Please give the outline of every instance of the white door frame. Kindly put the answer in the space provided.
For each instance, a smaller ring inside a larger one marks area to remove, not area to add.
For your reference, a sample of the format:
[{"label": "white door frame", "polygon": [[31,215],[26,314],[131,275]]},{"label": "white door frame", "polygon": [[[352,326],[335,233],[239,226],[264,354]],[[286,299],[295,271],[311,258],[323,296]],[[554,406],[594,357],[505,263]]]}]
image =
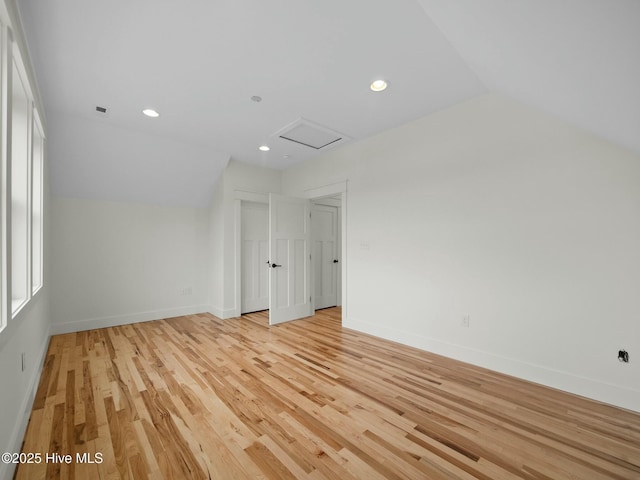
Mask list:
[{"label": "white door frame", "polygon": [[[346,225],[347,215],[347,181],[345,181],[307,190],[303,194],[303,198],[313,200],[340,195],[341,199],[341,255],[341,289],[342,319],[347,318],[347,306],[348,302],[347,289],[347,231]],[[315,311],[315,298],[312,298],[312,305],[313,311]]]},{"label": "white door frame", "polygon": [[[312,252],[314,252],[315,243],[317,239],[314,234],[314,222],[318,221],[316,217],[318,207],[326,207],[333,208],[336,215],[335,220],[336,222],[335,229],[337,233],[335,238],[334,253],[332,257],[333,260],[337,259],[340,264],[341,251],[341,221],[340,210],[341,200],[337,200],[337,196],[333,196],[312,200]],[[336,305],[341,306],[341,274],[340,265],[336,266],[332,264],[330,267],[334,276],[336,301]],[[318,259],[316,256],[313,260],[311,269],[312,277],[311,283],[314,294],[313,297],[313,307],[314,311],[319,308],[316,302],[319,299],[314,295],[317,291],[316,281],[318,277],[316,270],[318,266]],[[321,266],[321,271],[324,269]]]},{"label": "white door frame", "polygon": [[[347,199],[347,180],[340,182],[307,190],[300,196],[311,200],[334,196],[341,195],[341,282],[342,319],[347,318],[348,297],[347,292],[347,230],[346,225],[348,204]],[[241,205],[242,200],[268,204],[268,194],[265,194],[236,190],[234,196],[234,269],[235,279],[234,306],[229,310],[232,318],[241,316]]]},{"label": "white door frame", "polygon": [[248,201],[256,203],[263,203],[269,205],[268,194],[262,194],[236,190],[234,197],[234,278],[235,282],[234,301],[234,306],[230,311],[231,315],[229,318],[237,317],[241,316],[242,292],[242,287],[241,283],[242,279],[241,263],[242,253],[242,240],[241,236],[242,214],[242,201]]},{"label": "white door frame", "polygon": [[[264,310],[268,308],[268,279],[269,271],[265,263],[268,258],[268,251],[261,249],[262,240],[268,244],[269,229],[268,220],[269,210],[268,205],[261,202],[250,202],[242,200],[241,206],[241,314]],[[250,261],[245,263],[248,251],[247,246],[247,241],[251,242],[251,251],[255,256],[249,255]],[[255,298],[247,298],[247,292],[258,294]],[[259,222],[264,220],[264,229],[256,228]],[[261,291],[266,277],[266,289]],[[260,253],[264,253],[264,258],[260,259]],[[257,238],[257,245],[252,242]],[[260,293],[265,294],[260,297]]]}]

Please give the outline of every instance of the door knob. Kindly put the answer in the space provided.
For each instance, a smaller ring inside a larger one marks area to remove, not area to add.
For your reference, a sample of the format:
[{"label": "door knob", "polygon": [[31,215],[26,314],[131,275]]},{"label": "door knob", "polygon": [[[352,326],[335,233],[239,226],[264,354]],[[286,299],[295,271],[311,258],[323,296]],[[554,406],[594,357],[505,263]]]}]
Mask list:
[{"label": "door knob", "polygon": [[273,263],[271,264],[271,268],[281,267],[282,265],[277,264]]},{"label": "door knob", "polygon": [[339,260],[338,259],[334,259],[333,261],[334,265],[335,263],[339,263]]}]

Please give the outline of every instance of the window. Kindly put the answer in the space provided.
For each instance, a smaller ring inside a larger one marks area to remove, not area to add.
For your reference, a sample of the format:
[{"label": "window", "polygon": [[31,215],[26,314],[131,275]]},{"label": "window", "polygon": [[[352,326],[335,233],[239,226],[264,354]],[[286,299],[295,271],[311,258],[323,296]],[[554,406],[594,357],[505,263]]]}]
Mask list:
[{"label": "window", "polygon": [[12,71],[11,152],[10,156],[11,170],[11,276],[12,312],[14,316],[26,303],[30,296],[29,281],[29,236],[30,224],[29,171],[29,147],[30,103],[26,85],[23,80],[18,64],[14,58]]},{"label": "window", "polygon": [[31,229],[31,244],[32,248],[31,253],[31,292],[34,296],[42,286],[43,276],[43,179],[44,135],[43,136],[39,115],[34,108],[33,121],[33,130],[31,178],[32,182],[31,189],[31,212],[32,216]]},{"label": "window", "polygon": [[43,119],[36,108],[27,68],[10,27],[11,19],[4,2],[0,2],[0,223],[0,332],[6,327],[9,320],[15,317],[41,288],[43,284],[43,200],[45,147],[46,143]]},{"label": "window", "polygon": [[7,232],[6,219],[7,190],[6,188],[7,166],[6,133],[5,96],[4,74],[6,59],[5,37],[7,30],[1,18],[0,20],[0,80],[2,80],[0,87],[0,220],[0,325],[0,332],[6,327],[7,317],[6,301],[8,280],[6,273]]}]

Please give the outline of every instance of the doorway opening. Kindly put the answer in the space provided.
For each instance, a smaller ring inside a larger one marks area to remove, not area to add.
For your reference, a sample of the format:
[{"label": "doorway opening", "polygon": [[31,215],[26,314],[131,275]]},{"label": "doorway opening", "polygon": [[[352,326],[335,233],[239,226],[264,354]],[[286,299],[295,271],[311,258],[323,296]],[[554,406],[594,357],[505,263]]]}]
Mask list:
[{"label": "doorway opening", "polygon": [[256,202],[242,201],[241,208],[241,314],[243,314],[266,310],[269,308],[269,280],[268,261],[269,257],[268,232],[268,204]]},{"label": "doorway opening", "polygon": [[[310,229],[311,239],[308,249],[310,254],[309,307],[305,313],[288,319],[302,318],[314,314],[316,310],[334,308],[341,313],[341,319],[346,313],[346,263],[343,254],[346,244],[346,181],[341,183],[306,191],[304,195],[310,205],[311,211]],[[235,206],[236,243],[235,260],[235,299],[234,316],[270,309],[269,288],[269,277],[280,274],[281,265],[269,257],[274,256],[273,251],[269,252],[269,195],[237,191]]]},{"label": "doorway opening", "polygon": [[315,311],[327,308],[341,306],[341,227],[341,198],[337,196],[313,200],[312,207],[311,227],[312,245],[311,249],[312,261],[313,310]]}]

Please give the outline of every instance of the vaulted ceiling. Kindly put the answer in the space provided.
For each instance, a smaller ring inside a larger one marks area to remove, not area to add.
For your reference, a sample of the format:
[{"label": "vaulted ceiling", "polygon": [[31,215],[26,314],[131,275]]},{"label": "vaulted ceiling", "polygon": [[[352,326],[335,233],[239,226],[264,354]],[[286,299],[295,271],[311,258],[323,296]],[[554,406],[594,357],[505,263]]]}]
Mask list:
[{"label": "vaulted ceiling", "polygon": [[[354,141],[485,93],[498,92],[559,117],[640,153],[640,3],[636,0],[462,0],[326,1],[298,0],[195,0],[187,2],[164,0],[20,0],[19,4],[28,44],[44,105],[48,128],[49,160],[53,194],[177,205],[207,206],[217,178],[230,159],[281,169],[314,157],[320,151],[282,139],[274,134],[300,117],[331,129]],[[378,77],[388,81],[388,90],[374,94],[368,85]],[[148,106],[159,111],[161,116],[152,120],[140,112]],[[270,146],[268,153],[257,150],[262,143]],[[107,107],[107,114],[97,113],[96,106]]]}]

